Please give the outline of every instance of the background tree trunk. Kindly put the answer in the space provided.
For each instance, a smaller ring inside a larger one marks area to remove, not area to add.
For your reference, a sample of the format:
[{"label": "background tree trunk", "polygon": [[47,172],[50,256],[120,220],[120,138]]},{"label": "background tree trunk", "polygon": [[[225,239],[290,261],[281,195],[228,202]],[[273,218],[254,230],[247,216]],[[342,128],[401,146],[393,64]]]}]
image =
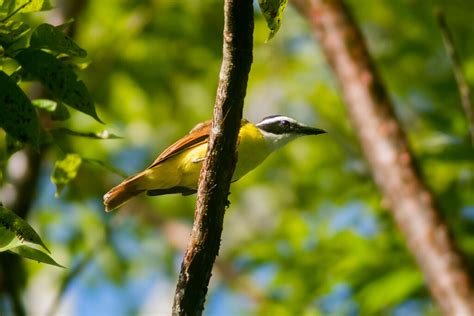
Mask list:
[{"label": "background tree trunk", "polygon": [[423,181],[417,169],[404,132],[394,113],[392,104],[368,52],[362,35],[348,9],[341,0],[294,0],[293,3],[310,24],[340,84],[352,122],[358,134],[365,155],[370,165],[375,181],[382,192],[385,201],[407,241],[408,247],[414,256],[424,275],[431,293],[445,315],[474,315],[474,301],[470,277],[450,236],[446,224],[440,216],[438,208],[431,193]]}]

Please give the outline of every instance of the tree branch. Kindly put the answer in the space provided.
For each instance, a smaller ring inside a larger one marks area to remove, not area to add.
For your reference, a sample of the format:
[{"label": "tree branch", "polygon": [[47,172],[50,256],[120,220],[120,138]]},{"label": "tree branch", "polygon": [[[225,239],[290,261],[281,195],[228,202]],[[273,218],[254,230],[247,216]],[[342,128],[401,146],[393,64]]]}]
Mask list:
[{"label": "tree branch", "polygon": [[431,193],[427,188],[415,166],[414,159],[401,126],[394,113],[393,107],[366,47],[364,39],[348,9],[341,0],[294,0],[293,2],[302,15],[306,17],[339,81],[349,112],[350,117],[361,141],[364,153],[371,167],[373,175],[396,222],[406,238],[409,249],[416,259],[424,275],[433,296],[445,315],[474,315],[474,299],[470,277],[452,240],[445,223],[440,217],[438,208]]},{"label": "tree branch", "polygon": [[207,156],[200,176],[197,203],[191,240],[184,257],[174,299],[173,314],[178,315],[200,315],[203,311],[205,299],[213,265],[219,249],[223,223],[223,219],[231,180],[235,167],[236,159],[236,145],[242,117],[243,105],[252,58],[253,30],[253,2],[249,0],[226,0],[224,6],[223,59],[217,93]]}]

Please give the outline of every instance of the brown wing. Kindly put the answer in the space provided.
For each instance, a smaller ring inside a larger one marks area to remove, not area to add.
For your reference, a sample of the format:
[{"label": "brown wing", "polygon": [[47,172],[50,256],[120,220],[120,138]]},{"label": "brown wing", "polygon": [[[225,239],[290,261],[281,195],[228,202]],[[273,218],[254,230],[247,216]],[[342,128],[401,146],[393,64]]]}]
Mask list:
[{"label": "brown wing", "polygon": [[185,136],[177,141],[162,152],[156,159],[148,168],[148,169],[152,168],[166,160],[190,148],[195,147],[202,144],[206,142],[209,136],[211,125],[211,121],[206,121],[201,123],[196,126]]}]

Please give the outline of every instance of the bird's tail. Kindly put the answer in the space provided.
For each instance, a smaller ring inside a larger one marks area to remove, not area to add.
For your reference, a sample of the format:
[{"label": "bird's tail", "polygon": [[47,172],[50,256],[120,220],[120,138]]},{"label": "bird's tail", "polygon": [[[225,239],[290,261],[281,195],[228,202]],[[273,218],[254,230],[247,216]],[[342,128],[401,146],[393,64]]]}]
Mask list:
[{"label": "bird's tail", "polygon": [[140,177],[134,176],[124,181],[120,184],[113,188],[103,196],[104,203],[106,212],[109,212],[125,204],[128,200],[137,195],[145,191],[144,189],[138,189],[136,182]]}]

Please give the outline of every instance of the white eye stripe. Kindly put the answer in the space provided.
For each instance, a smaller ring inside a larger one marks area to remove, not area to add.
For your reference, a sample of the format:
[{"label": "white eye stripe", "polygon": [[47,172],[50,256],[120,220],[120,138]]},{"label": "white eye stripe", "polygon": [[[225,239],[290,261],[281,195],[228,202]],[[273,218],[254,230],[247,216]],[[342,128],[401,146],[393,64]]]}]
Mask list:
[{"label": "white eye stripe", "polygon": [[297,121],[291,118],[284,116],[271,116],[273,117],[269,117],[265,118],[257,124],[257,126],[268,125],[274,124],[285,120],[291,123],[298,123]]}]

